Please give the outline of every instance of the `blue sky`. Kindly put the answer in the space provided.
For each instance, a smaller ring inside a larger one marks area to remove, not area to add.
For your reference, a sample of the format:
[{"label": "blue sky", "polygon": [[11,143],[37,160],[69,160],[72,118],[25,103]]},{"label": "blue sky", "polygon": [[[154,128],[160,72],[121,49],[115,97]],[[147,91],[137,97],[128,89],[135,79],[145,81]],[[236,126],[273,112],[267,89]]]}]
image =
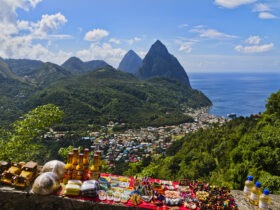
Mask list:
[{"label": "blue sky", "polygon": [[132,49],[143,58],[151,46],[157,39],[161,40],[184,67],[187,72],[278,72],[280,68],[280,0],[78,0],[0,0],[0,57],[7,58],[22,58],[37,59],[61,64],[71,56],[76,56],[85,61],[96,59],[101,59],[116,67],[117,67],[121,59],[128,50]]}]

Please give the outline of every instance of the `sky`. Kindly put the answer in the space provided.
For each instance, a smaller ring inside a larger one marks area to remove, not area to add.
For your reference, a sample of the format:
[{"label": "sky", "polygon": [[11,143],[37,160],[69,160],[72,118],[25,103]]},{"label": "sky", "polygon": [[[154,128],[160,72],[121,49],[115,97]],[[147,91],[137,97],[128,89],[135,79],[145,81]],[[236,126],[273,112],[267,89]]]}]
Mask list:
[{"label": "sky", "polygon": [[160,40],[179,61],[187,72],[279,72],[280,68],[280,0],[78,0],[0,0],[0,58],[21,58],[34,59],[61,64],[70,57],[75,56],[84,61],[100,59],[116,67],[127,51],[132,49],[143,59],[150,47],[156,40]]}]

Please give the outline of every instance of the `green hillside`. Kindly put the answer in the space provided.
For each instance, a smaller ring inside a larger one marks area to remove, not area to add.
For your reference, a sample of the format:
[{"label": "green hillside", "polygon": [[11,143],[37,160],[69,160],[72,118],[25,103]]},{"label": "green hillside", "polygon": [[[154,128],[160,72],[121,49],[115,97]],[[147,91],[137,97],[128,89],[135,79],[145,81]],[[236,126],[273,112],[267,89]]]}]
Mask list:
[{"label": "green hillside", "polygon": [[242,189],[246,176],[250,174],[263,183],[263,186],[268,188],[274,193],[280,194],[280,99],[280,91],[276,94],[272,94],[266,106],[266,110],[261,117],[240,118],[233,120],[221,127],[217,126],[207,130],[201,130],[185,137],[171,146],[168,150],[165,158],[159,157],[153,160],[150,165],[145,168],[140,170],[142,174],[163,179],[176,179],[180,178],[201,179],[219,185],[227,185],[235,189]]},{"label": "green hillside", "polygon": [[59,81],[33,95],[31,99],[27,101],[25,109],[29,110],[39,105],[51,103],[61,107],[65,112],[65,124],[79,125],[96,124],[103,124],[107,123],[111,120],[126,123],[130,126],[138,126],[175,124],[192,120],[191,118],[183,113],[184,108],[188,106],[195,108],[212,105],[210,100],[200,92],[187,87],[177,82],[172,80],[156,78],[144,82],[139,80],[131,74],[125,73],[109,67],[96,70],[85,75],[73,76]]}]

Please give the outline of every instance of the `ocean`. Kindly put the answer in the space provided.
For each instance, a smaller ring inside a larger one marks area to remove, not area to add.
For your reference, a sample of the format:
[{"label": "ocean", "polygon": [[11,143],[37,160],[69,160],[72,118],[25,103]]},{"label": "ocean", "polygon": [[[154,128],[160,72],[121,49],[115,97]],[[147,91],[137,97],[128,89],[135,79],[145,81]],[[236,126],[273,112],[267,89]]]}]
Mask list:
[{"label": "ocean", "polygon": [[280,88],[280,73],[188,73],[188,74],[192,88],[197,89],[201,91],[212,101],[213,105],[208,112],[217,116],[225,116],[230,113],[234,113],[238,116],[249,116],[252,114],[256,114],[265,110],[265,106],[268,99],[271,93],[276,93]]}]

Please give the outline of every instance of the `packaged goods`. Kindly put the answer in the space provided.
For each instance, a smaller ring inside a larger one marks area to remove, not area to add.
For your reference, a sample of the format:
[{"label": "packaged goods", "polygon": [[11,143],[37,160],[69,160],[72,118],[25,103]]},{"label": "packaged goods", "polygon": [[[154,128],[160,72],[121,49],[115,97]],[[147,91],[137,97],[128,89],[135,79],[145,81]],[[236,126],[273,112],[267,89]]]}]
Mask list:
[{"label": "packaged goods", "polygon": [[31,192],[36,194],[43,195],[47,195],[51,194],[56,191],[60,188],[60,184],[58,176],[55,173],[51,172],[46,172],[37,177],[34,182]]},{"label": "packaged goods", "polygon": [[52,172],[56,174],[60,180],[62,180],[64,176],[65,168],[65,164],[62,162],[57,160],[53,160],[48,162],[43,166],[42,171],[42,173],[48,172]]},{"label": "packaged goods", "polygon": [[81,195],[87,197],[97,197],[98,195],[97,191],[99,190],[99,185],[97,181],[93,180],[88,180],[84,182],[83,183],[81,187]]}]

